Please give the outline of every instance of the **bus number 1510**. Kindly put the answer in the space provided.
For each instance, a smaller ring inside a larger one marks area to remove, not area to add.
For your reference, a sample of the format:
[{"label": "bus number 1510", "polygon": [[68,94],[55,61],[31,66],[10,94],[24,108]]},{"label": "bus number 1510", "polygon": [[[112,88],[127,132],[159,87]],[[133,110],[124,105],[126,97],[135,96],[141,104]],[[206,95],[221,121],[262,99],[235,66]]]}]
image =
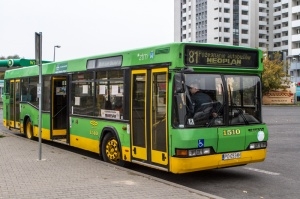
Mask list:
[{"label": "bus number 1510", "polygon": [[223,130],[223,135],[226,136],[236,135],[240,135],[241,133],[240,129],[229,129],[227,130]]}]

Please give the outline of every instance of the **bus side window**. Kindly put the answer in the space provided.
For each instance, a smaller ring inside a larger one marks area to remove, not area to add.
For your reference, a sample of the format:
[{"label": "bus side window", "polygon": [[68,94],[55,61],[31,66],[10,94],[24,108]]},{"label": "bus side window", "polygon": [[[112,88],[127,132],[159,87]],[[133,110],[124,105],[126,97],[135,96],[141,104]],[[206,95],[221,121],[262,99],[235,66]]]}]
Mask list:
[{"label": "bus side window", "polygon": [[100,112],[100,109],[104,109],[105,107],[105,102],[106,100],[104,95],[97,95],[97,107]]},{"label": "bus side window", "polygon": [[106,101],[105,104],[105,109],[110,110],[112,109],[112,105],[111,101]]},{"label": "bus side window", "polygon": [[115,103],[114,110],[119,111],[122,116],[123,111],[122,106],[122,102],[120,101],[118,101]]}]

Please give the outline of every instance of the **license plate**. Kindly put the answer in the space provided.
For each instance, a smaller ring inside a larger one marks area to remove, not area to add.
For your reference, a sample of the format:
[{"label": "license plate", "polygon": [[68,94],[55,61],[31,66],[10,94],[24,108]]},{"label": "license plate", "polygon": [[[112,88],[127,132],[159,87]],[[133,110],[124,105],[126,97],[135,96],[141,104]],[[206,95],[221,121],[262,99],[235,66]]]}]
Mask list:
[{"label": "license plate", "polygon": [[236,159],[241,157],[241,152],[235,152],[233,153],[228,153],[222,154],[222,160]]}]

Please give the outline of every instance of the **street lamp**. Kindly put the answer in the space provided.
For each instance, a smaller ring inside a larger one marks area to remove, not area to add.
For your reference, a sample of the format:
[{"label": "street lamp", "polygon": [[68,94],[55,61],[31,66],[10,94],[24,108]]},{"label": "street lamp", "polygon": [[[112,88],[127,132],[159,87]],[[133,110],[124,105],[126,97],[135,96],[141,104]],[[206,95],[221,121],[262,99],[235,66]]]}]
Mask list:
[{"label": "street lamp", "polygon": [[54,48],[54,56],[53,61],[55,61],[55,50],[56,48],[60,48],[62,46],[58,45],[55,45]]}]

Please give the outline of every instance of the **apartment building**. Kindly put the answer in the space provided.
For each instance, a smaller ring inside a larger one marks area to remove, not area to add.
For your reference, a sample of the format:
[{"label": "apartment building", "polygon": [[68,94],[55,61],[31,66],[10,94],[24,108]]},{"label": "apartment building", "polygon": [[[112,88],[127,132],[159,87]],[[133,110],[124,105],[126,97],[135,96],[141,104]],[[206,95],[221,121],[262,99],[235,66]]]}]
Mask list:
[{"label": "apartment building", "polygon": [[300,0],[175,0],[174,21],[174,35],[175,41],[179,41],[211,43],[217,43],[260,48],[265,51],[277,51],[282,52],[284,61],[286,59],[290,64],[290,70],[291,80],[295,82],[300,82]]}]

